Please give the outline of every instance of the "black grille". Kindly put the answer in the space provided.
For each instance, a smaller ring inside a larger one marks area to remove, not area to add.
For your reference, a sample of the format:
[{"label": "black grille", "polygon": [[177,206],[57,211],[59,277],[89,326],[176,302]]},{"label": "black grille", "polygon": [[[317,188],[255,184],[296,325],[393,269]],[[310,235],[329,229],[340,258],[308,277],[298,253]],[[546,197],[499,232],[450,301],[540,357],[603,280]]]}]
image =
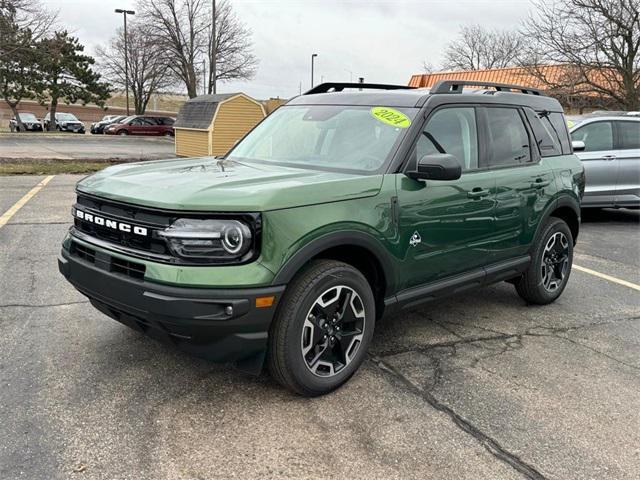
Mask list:
[{"label": "black grille", "polygon": [[72,248],[72,254],[74,254],[78,257],[90,263],[95,263],[95,256],[96,252],[92,249],[76,243],[74,241]]},{"label": "black grille", "polygon": [[98,252],[95,250],[73,241],[70,250],[71,255],[93,264],[100,269],[126,276],[138,280],[143,280],[145,273],[147,267],[143,264],[121,259],[107,254]]},{"label": "black grille", "polygon": [[115,273],[126,275],[133,278],[140,279],[144,279],[145,269],[146,269],[145,265],[114,257],[111,257],[111,271]]},{"label": "black grille", "polygon": [[[249,259],[243,259],[242,264],[252,260],[258,255],[261,239],[261,218],[259,214],[250,213],[175,211],[163,210],[117,202],[81,193],[78,193],[77,202],[74,206],[74,210],[80,210],[87,214],[100,216],[104,221],[102,225],[79,218],[74,214],[74,226],[77,231],[92,238],[78,237],[91,243],[91,238],[122,248],[121,253],[161,262],[179,264],[206,264],[208,261],[189,260],[175,256],[165,239],[157,234],[174,223],[178,218],[194,218],[199,219],[222,218],[230,218],[242,220],[251,226],[253,231],[253,244],[252,249],[254,256]],[[131,231],[127,232],[113,226],[113,222],[122,222],[128,225],[146,229],[147,235],[139,235]],[[107,220],[111,221],[111,226],[107,226]]]}]

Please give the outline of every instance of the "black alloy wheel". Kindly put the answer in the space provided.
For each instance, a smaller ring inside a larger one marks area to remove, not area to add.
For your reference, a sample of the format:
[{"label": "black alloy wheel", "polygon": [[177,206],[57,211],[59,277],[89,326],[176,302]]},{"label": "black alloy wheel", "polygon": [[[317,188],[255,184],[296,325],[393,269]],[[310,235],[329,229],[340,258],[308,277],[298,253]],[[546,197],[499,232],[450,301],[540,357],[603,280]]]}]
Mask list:
[{"label": "black alloy wheel", "polygon": [[301,338],[301,350],[307,368],[315,375],[325,377],[334,376],[351,363],[362,343],[365,326],[365,310],[360,296],[350,287],[343,285],[339,285],[328,289],[317,298],[308,313],[304,322]]}]

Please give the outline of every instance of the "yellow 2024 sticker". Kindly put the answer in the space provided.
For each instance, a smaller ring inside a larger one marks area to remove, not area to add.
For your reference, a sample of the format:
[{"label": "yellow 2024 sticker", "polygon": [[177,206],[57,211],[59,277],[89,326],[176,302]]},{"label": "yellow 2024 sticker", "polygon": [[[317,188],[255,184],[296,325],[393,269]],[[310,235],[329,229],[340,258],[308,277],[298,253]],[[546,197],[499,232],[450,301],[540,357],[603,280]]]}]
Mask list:
[{"label": "yellow 2024 sticker", "polygon": [[399,111],[392,108],[386,107],[372,107],[371,112],[372,116],[378,120],[386,124],[396,127],[402,128],[406,128],[411,125],[411,121],[408,116]]}]

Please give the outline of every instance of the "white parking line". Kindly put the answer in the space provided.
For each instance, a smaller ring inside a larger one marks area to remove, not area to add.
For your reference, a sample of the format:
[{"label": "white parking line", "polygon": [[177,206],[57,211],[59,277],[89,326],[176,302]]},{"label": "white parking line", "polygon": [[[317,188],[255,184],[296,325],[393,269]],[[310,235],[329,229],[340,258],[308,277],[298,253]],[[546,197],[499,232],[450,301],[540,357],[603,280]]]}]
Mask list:
[{"label": "white parking line", "polygon": [[45,178],[34,187],[3,214],[0,217],[0,228],[2,228],[25,204],[53,179],[55,175],[52,175]]},{"label": "white parking line", "polygon": [[617,284],[622,285],[635,290],[640,291],[640,285],[630,282],[608,275],[574,264],[573,268],[577,270],[609,281]]}]

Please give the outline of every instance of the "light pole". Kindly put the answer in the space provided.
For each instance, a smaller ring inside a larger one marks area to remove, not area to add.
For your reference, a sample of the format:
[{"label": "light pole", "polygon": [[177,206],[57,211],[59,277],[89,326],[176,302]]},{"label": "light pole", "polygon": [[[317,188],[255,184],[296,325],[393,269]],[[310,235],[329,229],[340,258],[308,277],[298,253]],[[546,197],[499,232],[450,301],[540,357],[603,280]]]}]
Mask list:
[{"label": "light pole", "polygon": [[314,84],[314,63],[315,59],[318,55],[319,54],[313,53],[311,56],[311,88],[313,88]]},{"label": "light pole", "polygon": [[128,75],[128,54],[127,31],[127,15],[135,15],[135,12],[131,10],[115,9],[115,13],[123,14],[124,22],[124,38],[125,60],[125,80],[126,102],[126,106],[127,116],[131,115],[130,114],[129,102]]},{"label": "light pole", "polygon": [[217,55],[216,32],[216,0],[212,0],[212,53],[210,61],[211,75],[212,89],[212,93],[215,94],[217,93],[216,81],[217,71]]}]

